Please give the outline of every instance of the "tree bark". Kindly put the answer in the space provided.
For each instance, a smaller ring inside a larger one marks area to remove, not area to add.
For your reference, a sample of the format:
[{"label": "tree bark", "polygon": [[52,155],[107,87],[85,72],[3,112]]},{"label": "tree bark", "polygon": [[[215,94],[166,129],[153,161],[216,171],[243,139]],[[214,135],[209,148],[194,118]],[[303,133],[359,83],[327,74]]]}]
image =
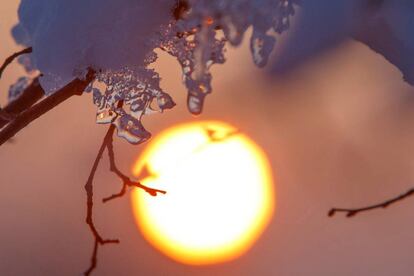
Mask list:
[{"label": "tree bark", "polygon": [[64,87],[53,94],[47,97],[42,101],[36,104],[30,108],[24,111],[19,115],[5,127],[0,132],[0,146],[6,142],[16,134],[32,122],[52,109],[57,106],[71,97],[75,95],[81,95],[87,86],[94,80],[95,76],[95,72],[91,69],[84,80],[76,79],[71,82]]}]

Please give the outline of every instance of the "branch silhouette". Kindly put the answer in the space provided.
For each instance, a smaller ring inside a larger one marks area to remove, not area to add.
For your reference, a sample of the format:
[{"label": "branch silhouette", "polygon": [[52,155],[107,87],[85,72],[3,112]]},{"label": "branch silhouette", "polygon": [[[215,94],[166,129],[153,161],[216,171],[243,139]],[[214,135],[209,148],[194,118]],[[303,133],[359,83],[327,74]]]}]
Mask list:
[{"label": "branch silhouette", "polygon": [[153,196],[155,196],[159,193],[166,194],[166,191],[151,188],[143,185],[139,182],[137,182],[133,181],[119,170],[116,165],[114,152],[113,145],[113,136],[112,136],[108,138],[109,140],[107,145],[108,153],[110,164],[110,171],[111,171],[117,175],[121,180],[123,185],[122,186],[121,191],[103,199],[104,203],[113,199],[121,197],[125,195],[127,187],[135,187],[140,188],[147,192],[148,193]]},{"label": "branch silhouette", "polygon": [[[0,106],[0,129],[6,124],[14,119],[15,119],[16,115],[20,113],[32,105],[42,97],[44,93],[42,89],[32,89],[39,83],[37,78],[23,91],[23,95],[8,105],[3,110]],[[0,68],[0,80],[3,73],[7,66],[11,64],[15,58],[19,57],[18,56],[32,52],[32,48],[30,47],[17,52],[6,58],[6,59]],[[33,98],[33,100],[29,101],[30,98]]]},{"label": "branch silhouette", "polygon": [[45,95],[44,91],[40,85],[38,76],[31,83],[23,92],[17,99],[7,104],[2,110],[7,114],[12,116],[11,120],[6,118],[0,118],[0,129],[8,123],[17,117],[18,115],[32,106],[37,102]]},{"label": "branch silhouette", "polygon": [[[110,171],[114,172],[122,181],[123,185],[120,192],[103,199],[103,203],[122,196],[126,193],[127,186],[140,188],[154,197],[159,193],[165,194],[165,191],[154,189],[143,185],[139,182],[134,182],[117,168],[115,161],[115,157],[113,145],[113,137],[115,130],[115,126],[111,124],[104,138],[94,162],[86,184],[85,183],[85,188],[87,195],[87,209],[86,222],[94,238],[94,245],[92,253],[90,265],[84,273],[85,276],[90,275],[97,265],[97,257],[99,246],[102,246],[106,244],[112,244],[119,243],[119,239],[103,239],[96,228],[93,219],[93,182],[97,168],[105,150],[107,148],[110,165]],[[122,102],[118,102],[118,107],[122,106]]]},{"label": "branch silhouette", "polygon": [[[84,80],[76,79],[72,81],[68,84],[53,94],[47,97],[43,100],[20,113],[15,119],[9,122],[0,132],[0,146],[3,144],[28,125],[35,120],[57,106],[71,97],[77,95],[81,95],[85,89],[95,78],[95,71],[90,68]],[[34,93],[38,96],[38,91]],[[29,103],[32,101],[26,101]]]},{"label": "branch silhouette", "polygon": [[333,208],[328,212],[328,216],[332,217],[333,216],[337,213],[342,212],[342,213],[346,213],[346,217],[351,217],[355,216],[359,213],[374,210],[374,209],[387,208],[387,207],[403,200],[410,196],[414,195],[414,188],[411,188],[411,189],[404,193],[395,197],[380,203],[360,208]]},{"label": "branch silhouette", "polygon": [[114,131],[114,127],[115,126],[111,125],[108,130],[101,146],[96,157],[86,184],[85,183],[85,188],[87,195],[87,212],[86,221],[94,237],[94,246],[92,254],[90,267],[84,272],[84,276],[90,275],[92,271],[96,268],[97,262],[97,258],[98,250],[99,246],[112,243],[119,243],[119,239],[103,239],[97,230],[94,224],[93,217],[93,182],[95,174],[104,151],[107,145],[108,137],[112,136]]},{"label": "branch silhouette", "polygon": [[27,48],[15,53],[8,57],[6,59],[0,68],[0,79],[2,75],[7,66],[12,63],[14,59],[24,54],[32,53],[32,47],[29,47]]},{"label": "branch silhouette", "polygon": [[[15,101],[11,102],[3,109],[0,108],[0,146],[11,139],[12,137],[35,120],[71,97],[77,95],[81,95],[85,89],[95,78],[95,70],[89,69],[85,79],[76,79],[43,100],[38,102],[45,94],[39,82],[39,77],[35,78],[32,82]],[[84,187],[87,195],[87,205],[86,222],[94,238],[94,243],[90,265],[84,273],[86,276],[90,275],[97,265],[97,258],[99,246],[107,244],[115,244],[121,242],[117,239],[105,239],[101,236],[96,227],[93,220],[93,181],[99,164],[105,150],[107,148],[110,162],[110,170],[116,174],[122,181],[123,185],[121,191],[103,200],[105,202],[123,196],[126,192],[127,187],[137,187],[143,189],[151,195],[155,196],[159,193],[165,194],[165,191],[155,189],[147,187],[138,182],[133,181],[118,169],[115,162],[115,156],[113,146],[113,135],[115,131],[115,126],[111,125],[106,134],[94,162],[87,181]],[[0,77],[5,68],[16,58],[23,54],[32,52],[32,48],[28,48],[9,56],[0,68]],[[123,102],[119,102],[119,106],[122,106]]]}]

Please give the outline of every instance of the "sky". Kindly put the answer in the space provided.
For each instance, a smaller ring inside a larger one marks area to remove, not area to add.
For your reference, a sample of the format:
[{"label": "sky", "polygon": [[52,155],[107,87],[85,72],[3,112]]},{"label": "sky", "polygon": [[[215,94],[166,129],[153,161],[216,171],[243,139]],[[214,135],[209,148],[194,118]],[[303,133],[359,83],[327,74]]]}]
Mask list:
[{"label": "sky", "polygon": [[[276,212],[268,228],[249,252],[233,262],[207,267],[193,267],[176,263],[155,250],[143,239],[135,224],[128,197],[102,205],[98,200],[118,190],[121,184],[108,170],[107,158],[102,160],[95,183],[95,223],[105,237],[121,239],[121,244],[101,247],[95,275],[287,275],[412,275],[412,249],[414,245],[414,203],[409,199],[386,210],[373,211],[347,220],[341,214],[329,219],[326,214],[331,207],[357,207],[386,199],[414,187],[414,123],[414,90],[402,80],[400,71],[358,41],[346,40],[336,48],[312,58],[288,74],[272,75],[254,66],[250,56],[247,41],[238,49],[228,49],[228,63],[213,68],[213,94],[207,97],[204,113],[198,117],[191,116],[185,106],[186,93],[181,81],[179,67],[173,59],[165,56],[155,65],[163,78],[161,85],[173,96],[177,104],[173,110],[144,118],[144,126],[155,135],[170,125],[191,121],[217,119],[233,124],[255,140],[267,153],[275,176]],[[0,275],[80,275],[88,265],[94,241],[84,221],[86,207],[84,185],[107,127],[95,124],[95,107],[89,94],[69,100],[37,120],[18,134],[13,141],[0,147]],[[10,35],[10,29],[17,21],[17,0],[10,0],[0,4],[0,61],[18,49]],[[119,166],[125,172],[131,172],[131,167],[146,145],[134,146],[121,139],[116,139],[115,148]],[[0,104],[5,105],[8,86],[24,73],[16,63],[7,69],[0,82]],[[274,59],[284,54],[289,37],[283,36],[276,51]]]}]

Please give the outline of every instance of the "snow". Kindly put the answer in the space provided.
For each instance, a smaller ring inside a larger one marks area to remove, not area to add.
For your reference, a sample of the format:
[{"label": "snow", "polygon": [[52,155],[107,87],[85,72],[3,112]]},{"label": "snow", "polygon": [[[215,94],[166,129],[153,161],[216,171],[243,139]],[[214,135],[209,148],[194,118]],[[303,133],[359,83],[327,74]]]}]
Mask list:
[{"label": "snow", "polygon": [[145,57],[156,45],[151,45],[149,37],[159,29],[161,24],[167,23],[170,16],[171,1],[165,0],[88,0],[22,0],[19,10],[20,23],[13,31],[16,41],[22,44],[33,47],[34,51],[32,58],[33,66],[45,75],[40,82],[47,93],[51,93],[73,79],[75,70],[89,67],[98,68],[102,70],[118,70],[128,66],[145,65]]},{"label": "snow", "polygon": [[23,91],[29,86],[29,82],[32,80],[27,77],[20,77],[15,84],[12,85],[9,89],[8,98],[9,102],[11,102],[15,100],[22,95]]},{"label": "snow", "polygon": [[125,138],[132,143],[140,143],[148,139],[150,135],[141,124],[141,116],[172,108],[175,104],[169,95],[159,88],[159,75],[147,67],[158,58],[153,50],[159,48],[176,57],[182,68],[183,81],[188,91],[188,109],[194,114],[201,114],[205,96],[212,92],[211,82],[212,77],[209,71],[211,65],[225,63],[224,50],[227,41],[234,46],[239,45],[247,28],[252,27],[251,48],[254,62],[261,67],[265,66],[276,40],[270,32],[281,33],[289,27],[289,19],[294,13],[294,6],[299,0],[119,0],[22,0],[19,9],[19,23],[12,31],[15,41],[23,45],[33,47],[33,53],[24,60],[24,66],[29,70],[39,70],[42,74],[40,82],[46,93],[50,95],[75,78],[83,78],[90,67],[98,72],[96,81],[85,92],[92,91],[94,102],[98,107],[97,122],[105,124],[112,123],[117,127],[118,135]]},{"label": "snow", "polygon": [[414,0],[334,0],[301,0],[299,20],[295,24],[295,29],[290,31],[289,40],[273,65],[272,74],[291,72],[299,65],[325,51],[335,47],[346,39],[353,38],[363,43],[386,59],[401,71],[403,79],[410,84],[414,86]]}]

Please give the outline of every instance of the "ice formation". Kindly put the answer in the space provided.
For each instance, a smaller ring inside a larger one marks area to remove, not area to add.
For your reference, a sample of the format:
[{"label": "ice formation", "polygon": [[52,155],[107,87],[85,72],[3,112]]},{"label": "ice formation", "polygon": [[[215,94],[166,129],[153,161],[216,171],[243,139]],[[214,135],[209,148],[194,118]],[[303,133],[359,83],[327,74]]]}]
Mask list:
[{"label": "ice formation", "polygon": [[141,124],[141,117],[146,114],[172,108],[175,104],[169,95],[160,89],[158,74],[147,67],[158,58],[153,50],[160,48],[176,58],[182,67],[183,81],[188,91],[188,109],[194,114],[199,114],[202,110],[205,96],[211,92],[211,76],[209,69],[214,64],[220,64],[225,61],[224,50],[226,42],[236,46],[240,44],[246,30],[251,26],[253,30],[250,44],[254,62],[259,66],[264,66],[275,43],[274,33],[281,33],[289,27],[289,19],[294,13],[294,5],[300,0],[111,0],[22,0],[19,9],[19,23],[12,31],[16,41],[22,45],[34,47],[29,61],[25,60],[25,68],[39,70],[43,75],[40,79],[41,84],[47,94],[51,94],[75,78],[83,78],[90,67],[97,72],[97,78],[85,92],[92,92],[94,103],[98,106],[97,123],[111,123],[116,126],[118,135],[125,138],[132,143],[141,143],[151,136]]}]

